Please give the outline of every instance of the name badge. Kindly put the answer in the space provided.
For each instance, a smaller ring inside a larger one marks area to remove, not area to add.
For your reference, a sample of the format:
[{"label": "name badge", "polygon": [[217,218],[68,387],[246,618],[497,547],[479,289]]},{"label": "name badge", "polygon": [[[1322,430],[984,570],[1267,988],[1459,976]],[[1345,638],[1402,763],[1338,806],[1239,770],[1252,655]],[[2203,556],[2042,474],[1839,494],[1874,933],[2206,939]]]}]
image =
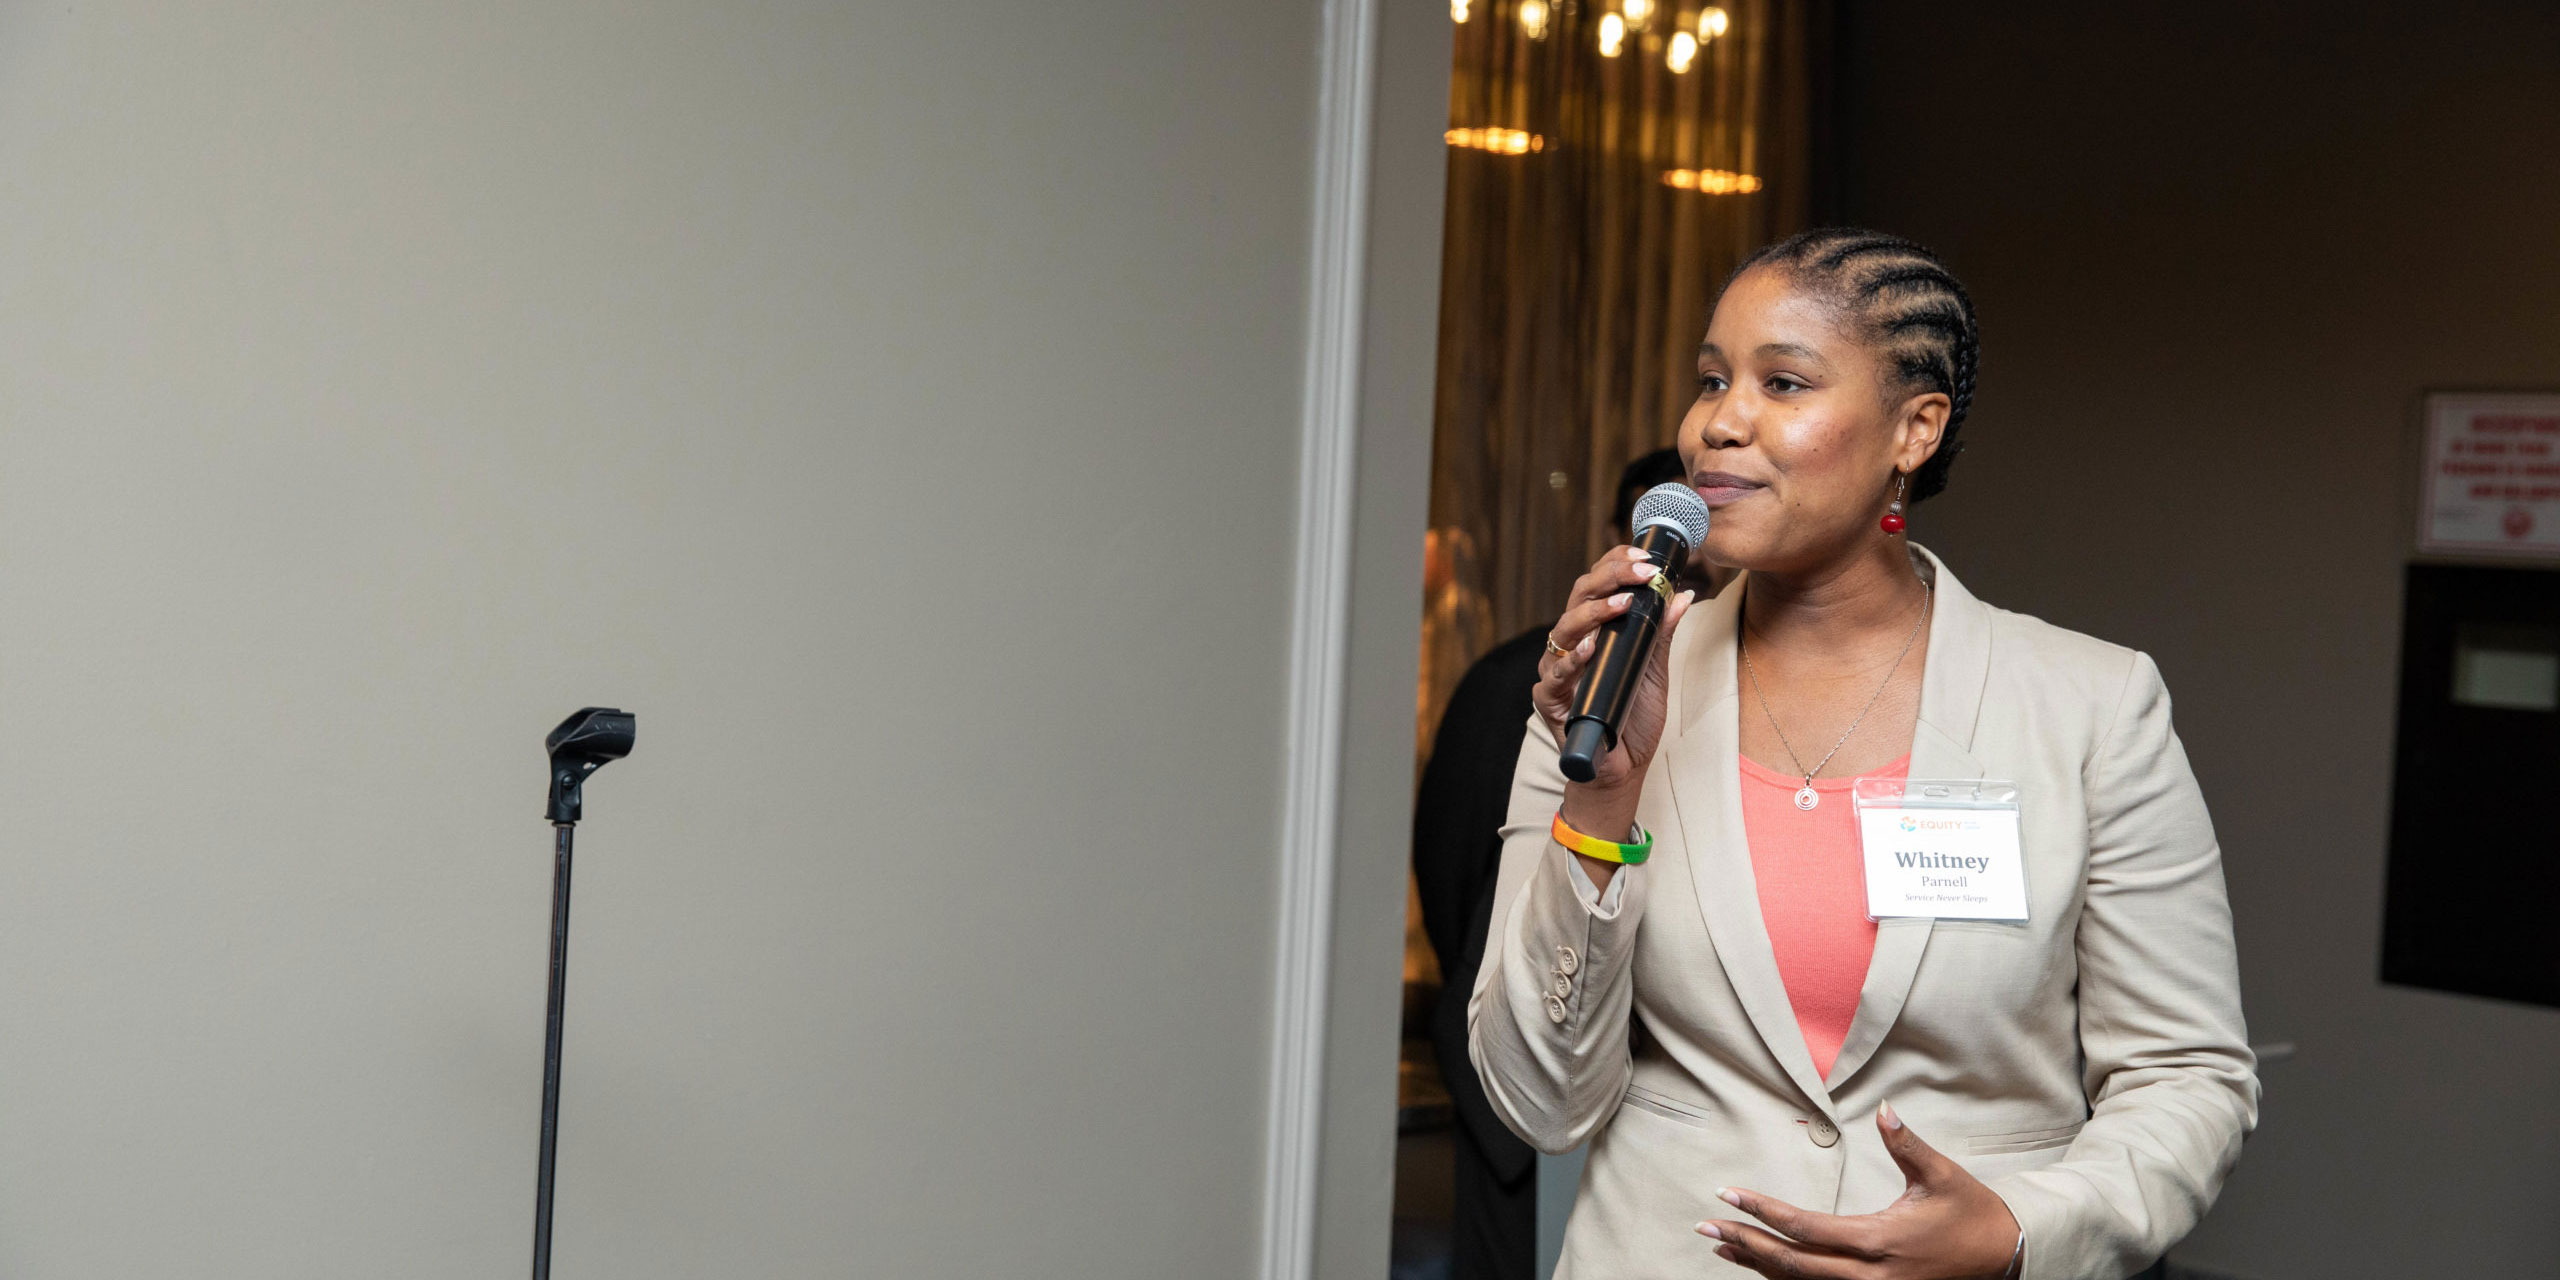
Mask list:
[{"label": "name badge", "polygon": [[2024,922],[2028,917],[2019,826],[2018,787],[2007,781],[1869,778],[1857,781],[1854,802],[1862,849],[1869,918],[1919,918]]}]

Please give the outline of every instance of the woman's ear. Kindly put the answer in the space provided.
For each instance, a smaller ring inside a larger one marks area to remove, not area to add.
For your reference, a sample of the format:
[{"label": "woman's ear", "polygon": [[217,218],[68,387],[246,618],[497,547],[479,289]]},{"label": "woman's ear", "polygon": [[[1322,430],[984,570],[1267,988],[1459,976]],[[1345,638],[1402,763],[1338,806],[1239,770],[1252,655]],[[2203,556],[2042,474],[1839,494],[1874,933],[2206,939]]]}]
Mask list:
[{"label": "woman's ear", "polygon": [[1896,462],[1899,469],[1907,473],[1915,470],[1933,456],[1944,433],[1952,410],[1951,398],[1945,393],[1932,391],[1912,397],[1904,403],[1896,429]]}]

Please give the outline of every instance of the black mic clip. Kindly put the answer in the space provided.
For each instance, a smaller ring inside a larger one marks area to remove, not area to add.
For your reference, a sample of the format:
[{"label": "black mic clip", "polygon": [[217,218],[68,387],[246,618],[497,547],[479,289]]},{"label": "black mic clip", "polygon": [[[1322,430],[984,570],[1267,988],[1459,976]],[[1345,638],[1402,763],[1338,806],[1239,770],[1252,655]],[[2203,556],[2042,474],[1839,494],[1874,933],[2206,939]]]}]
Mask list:
[{"label": "black mic clip", "polygon": [[587,707],[571,715],[545,738],[551,764],[547,817],[555,824],[575,824],[582,815],[582,786],[587,777],[604,764],[628,755],[635,741],[636,716],[618,709]]}]

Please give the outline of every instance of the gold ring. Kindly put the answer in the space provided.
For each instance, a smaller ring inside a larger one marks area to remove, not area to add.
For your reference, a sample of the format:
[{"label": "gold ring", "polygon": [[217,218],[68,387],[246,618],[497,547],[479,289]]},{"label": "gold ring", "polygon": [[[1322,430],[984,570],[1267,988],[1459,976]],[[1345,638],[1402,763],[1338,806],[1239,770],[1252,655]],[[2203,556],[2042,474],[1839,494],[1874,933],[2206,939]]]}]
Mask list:
[{"label": "gold ring", "polygon": [[1557,644],[1550,633],[1546,638],[1545,649],[1548,654],[1558,657],[1565,657],[1569,656],[1570,651]]}]

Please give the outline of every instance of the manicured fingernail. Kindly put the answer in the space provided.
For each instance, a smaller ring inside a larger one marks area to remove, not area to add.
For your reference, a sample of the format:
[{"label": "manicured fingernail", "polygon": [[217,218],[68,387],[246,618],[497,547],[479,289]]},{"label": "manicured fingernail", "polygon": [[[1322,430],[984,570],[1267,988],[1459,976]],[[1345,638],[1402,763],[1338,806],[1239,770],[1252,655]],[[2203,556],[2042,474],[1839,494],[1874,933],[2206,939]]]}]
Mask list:
[{"label": "manicured fingernail", "polygon": [[1898,1130],[1904,1126],[1888,1101],[1880,1103],[1879,1113],[1887,1128]]},{"label": "manicured fingernail", "polygon": [[1650,558],[1649,553],[1642,549],[1630,546],[1629,551],[1631,560],[1638,562],[1647,562]]},{"label": "manicured fingernail", "polygon": [[1729,1188],[1719,1188],[1716,1193],[1718,1199],[1736,1207],[1742,1207],[1742,1202],[1739,1194]]},{"label": "manicured fingernail", "polygon": [[1694,602],[1695,594],[1694,589],[1682,590],[1675,598],[1675,602],[1684,609]]},{"label": "manicured fingernail", "polygon": [[1587,636],[1575,646],[1576,657],[1586,658],[1590,655],[1596,640],[1596,636]]},{"label": "manicured fingernail", "polygon": [[1624,607],[1631,598],[1631,593],[1622,592],[1610,597],[1608,603],[1613,608]]},{"label": "manicured fingernail", "polygon": [[1719,1229],[1709,1222],[1699,1222],[1695,1228],[1698,1233],[1710,1239],[1723,1240]]}]

